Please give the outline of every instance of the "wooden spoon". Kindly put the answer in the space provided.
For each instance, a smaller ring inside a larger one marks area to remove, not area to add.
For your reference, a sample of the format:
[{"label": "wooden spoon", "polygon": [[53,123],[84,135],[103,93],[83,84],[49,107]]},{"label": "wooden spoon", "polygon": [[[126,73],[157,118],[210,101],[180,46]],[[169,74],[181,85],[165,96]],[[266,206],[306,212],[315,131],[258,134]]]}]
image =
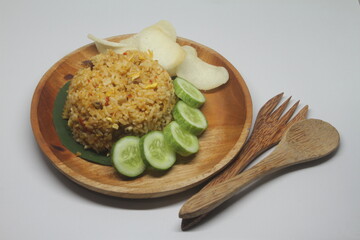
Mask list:
[{"label": "wooden spoon", "polygon": [[321,158],[329,154],[337,148],[339,144],[339,134],[335,128],[328,123],[321,120],[313,119],[309,119],[298,122],[288,129],[278,145],[271,154],[262,161],[239,175],[202,191],[196,194],[185,203],[181,209],[179,215],[182,218],[193,218],[208,212],[212,210],[233,196],[241,189],[261,178],[285,168],[297,164],[307,162]]}]

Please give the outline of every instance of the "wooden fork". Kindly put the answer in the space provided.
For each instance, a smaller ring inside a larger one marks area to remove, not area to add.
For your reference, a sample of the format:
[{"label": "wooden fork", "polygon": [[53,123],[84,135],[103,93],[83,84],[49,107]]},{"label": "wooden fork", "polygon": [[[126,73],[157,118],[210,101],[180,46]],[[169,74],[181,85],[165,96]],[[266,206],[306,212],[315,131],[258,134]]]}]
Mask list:
[{"label": "wooden fork", "polygon": [[[257,116],[252,133],[240,152],[237,159],[234,159],[230,165],[225,168],[222,172],[211,180],[201,191],[233,177],[243,171],[246,166],[262,153],[277,144],[278,144],[281,138],[287,129],[295,123],[306,118],[308,110],[308,104],[300,110],[297,115],[290,120],[299,104],[298,100],[284,115],[283,113],[290,101],[291,97],[290,97],[276,109],[276,108],[283,96],[282,92],[265,103],[260,110]],[[183,231],[187,230],[199,223],[207,214],[204,214],[194,218],[183,219],[182,222],[181,227]]]}]

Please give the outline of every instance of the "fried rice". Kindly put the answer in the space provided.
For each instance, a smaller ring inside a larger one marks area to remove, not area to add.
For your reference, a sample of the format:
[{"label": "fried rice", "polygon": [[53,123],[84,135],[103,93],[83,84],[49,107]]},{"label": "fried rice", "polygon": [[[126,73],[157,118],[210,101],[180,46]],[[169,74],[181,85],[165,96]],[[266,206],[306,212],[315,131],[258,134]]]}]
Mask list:
[{"label": "fried rice", "polygon": [[89,66],[79,70],[71,81],[63,113],[63,117],[68,120],[68,124],[76,141],[83,144],[85,148],[90,148],[98,152],[106,152],[110,150],[114,141],[125,135],[134,135],[141,136],[152,130],[162,130],[172,119],[171,112],[176,101],[172,80],[168,73],[153,59],[151,52],[129,51],[121,55],[110,50],[105,53],[96,55],[90,59]]}]

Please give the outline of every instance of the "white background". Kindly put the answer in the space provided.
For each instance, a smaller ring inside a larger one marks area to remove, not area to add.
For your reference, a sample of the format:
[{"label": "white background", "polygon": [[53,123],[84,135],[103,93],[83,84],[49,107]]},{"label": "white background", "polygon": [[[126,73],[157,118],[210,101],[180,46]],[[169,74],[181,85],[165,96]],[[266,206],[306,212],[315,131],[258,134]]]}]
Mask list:
[{"label": "white background", "polygon": [[[360,6],[357,0],[322,1],[318,0],[288,1],[232,0],[132,1],[96,1],[88,0],[34,1],[0,0],[0,7],[0,147],[0,239],[214,239],[360,239],[360,129],[359,125],[360,109]],[[284,92],[286,97],[293,96],[292,103],[300,98],[302,105],[310,105],[309,117],[328,121],[337,128],[341,135],[341,145],[335,155],[319,164],[289,172],[264,183],[246,194],[235,198],[226,204],[205,222],[188,232],[181,232],[178,212],[185,200],[200,189],[194,189],[178,195],[152,200],[127,200],[110,197],[91,192],[73,183],[57,171],[40,151],[33,136],[30,123],[30,106],[33,93],[42,75],[60,58],[83,45],[90,43],[86,36],[90,33],[104,37],[136,32],[162,19],[170,20],[176,28],[179,36],[191,39],[215,49],[230,61],[240,72],[248,85],[253,101],[254,118],[262,104],[277,93]]]}]

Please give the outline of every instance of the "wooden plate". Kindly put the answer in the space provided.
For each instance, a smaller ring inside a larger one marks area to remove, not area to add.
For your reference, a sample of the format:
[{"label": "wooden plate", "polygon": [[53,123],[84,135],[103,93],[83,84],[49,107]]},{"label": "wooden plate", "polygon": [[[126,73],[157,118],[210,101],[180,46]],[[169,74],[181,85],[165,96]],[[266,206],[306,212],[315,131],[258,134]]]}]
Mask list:
[{"label": "wooden plate", "polygon": [[[174,194],[188,189],[203,182],[227,165],[240,150],[248,135],[252,120],[252,101],[247,86],[238,71],[223,56],[211,49],[198,43],[182,38],[177,38],[180,45],[191,45],[197,49],[199,57],[212,64],[224,66],[229,71],[230,79],[228,83],[214,90],[205,93],[207,103],[201,108],[209,123],[208,128],[200,138],[200,151],[193,157],[189,159],[180,159],[170,170],[163,173],[149,171],[141,177],[132,180],[126,179],[116,172],[113,167],[91,163],[78,157],[65,148],[58,137],[53,124],[52,111],[55,98],[60,88],[68,81],[67,76],[75,73],[80,68],[83,61],[87,60],[98,53],[94,44],[89,44],[74,51],[60,60],[43,76],[38,85],[33,96],[31,108],[31,123],[35,137],[41,149],[59,171],[75,182],[87,188],[104,194],[126,198],[154,198]],[[121,35],[109,39],[117,41],[128,37],[131,35]]]}]

